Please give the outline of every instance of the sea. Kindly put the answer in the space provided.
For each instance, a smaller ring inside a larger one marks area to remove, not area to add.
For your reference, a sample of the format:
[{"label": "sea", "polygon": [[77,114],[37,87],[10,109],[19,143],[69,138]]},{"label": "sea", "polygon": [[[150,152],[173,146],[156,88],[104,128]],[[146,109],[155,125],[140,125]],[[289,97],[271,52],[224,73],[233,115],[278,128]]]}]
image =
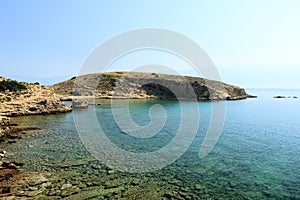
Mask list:
[{"label": "sea", "polygon": [[[116,119],[119,110],[124,110],[124,105],[121,100],[113,105],[109,100],[92,100],[93,104],[87,109],[74,110],[73,113],[16,117],[14,121],[21,126],[32,126],[41,128],[41,131],[34,131],[29,133],[15,143],[10,144],[4,149],[14,153],[7,159],[21,161],[26,163],[20,170],[28,172],[42,172],[70,174],[70,179],[65,181],[73,184],[86,183],[86,188],[81,191],[87,191],[90,187],[100,192],[92,197],[96,199],[103,198],[103,191],[113,188],[123,188],[106,194],[105,198],[110,198],[130,190],[142,199],[148,199],[151,192],[158,194],[163,198],[171,198],[170,192],[183,198],[198,199],[300,199],[300,90],[292,89],[248,89],[247,92],[258,97],[242,100],[221,102],[217,101],[209,102],[198,102],[162,100],[133,100],[127,101],[127,110],[129,114],[126,118]],[[220,119],[222,127],[218,136],[210,143],[211,149],[207,155],[200,157],[199,152],[210,129],[214,129],[212,112],[214,105],[221,104],[226,107]],[[182,117],[189,106],[193,106],[188,117]],[[183,135],[179,136],[181,127],[186,124]],[[195,104],[199,115],[193,116]],[[277,95],[287,96],[285,98],[272,98]],[[72,182],[77,175],[76,183]],[[102,186],[106,181],[106,187]],[[167,152],[162,152],[167,148]]]}]

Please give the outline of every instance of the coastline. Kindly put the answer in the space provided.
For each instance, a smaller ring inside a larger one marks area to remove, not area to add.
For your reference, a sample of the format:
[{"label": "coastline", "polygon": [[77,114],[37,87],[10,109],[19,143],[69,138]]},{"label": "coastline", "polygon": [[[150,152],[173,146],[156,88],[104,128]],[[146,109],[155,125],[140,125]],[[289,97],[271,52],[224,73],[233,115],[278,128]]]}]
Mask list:
[{"label": "coastline", "polygon": [[[62,101],[73,101],[77,99],[83,102],[87,99],[132,99],[153,99],[172,100],[177,99],[167,95],[157,95],[155,90],[149,89],[150,93],[148,94],[142,92],[128,95],[124,94],[120,95],[108,91],[101,96],[93,96],[89,95],[83,96],[70,96],[57,93],[54,87],[50,86],[44,86],[37,84],[22,83],[28,88],[26,90],[14,91],[5,91],[0,93],[0,99],[1,103],[0,108],[0,143],[8,145],[14,143],[30,134],[30,131],[42,130],[36,127],[21,127],[14,123],[13,118],[17,116],[38,115],[45,115],[70,112],[73,110],[66,106]],[[57,180],[61,179],[61,175],[55,172],[51,173],[39,172],[23,172],[18,169],[27,163],[17,162],[19,161],[9,160],[9,156],[15,152],[8,152],[4,149],[0,149],[0,198],[13,197],[27,199],[35,198],[42,194],[53,199],[67,197],[78,193],[83,189],[90,186],[87,184],[79,184],[82,181],[68,182],[69,177],[65,177],[66,180],[57,186]],[[222,94],[222,91],[217,91],[215,98],[210,98],[198,96],[195,100],[200,101],[240,100],[252,97],[246,93],[243,89],[237,88],[238,93],[231,93],[229,99],[227,94]],[[87,161],[80,161],[73,163],[63,163],[56,166],[61,168],[84,165]],[[105,166],[99,166],[103,174],[113,177],[115,172],[112,168]],[[166,191],[164,195],[161,190],[159,196],[165,196],[171,198],[175,198],[178,194]],[[183,95],[179,100],[191,100]],[[100,184],[106,184],[105,178]],[[95,185],[99,186],[96,180]],[[137,183],[132,183],[134,187]],[[176,190],[181,191],[178,187]]]}]

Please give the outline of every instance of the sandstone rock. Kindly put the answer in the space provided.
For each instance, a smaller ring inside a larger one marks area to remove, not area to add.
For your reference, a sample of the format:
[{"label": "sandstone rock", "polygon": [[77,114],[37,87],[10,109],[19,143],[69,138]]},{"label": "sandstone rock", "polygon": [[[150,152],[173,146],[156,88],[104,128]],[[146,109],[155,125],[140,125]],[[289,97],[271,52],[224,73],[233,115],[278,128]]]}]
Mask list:
[{"label": "sandstone rock", "polygon": [[6,98],[4,101],[1,101],[0,108],[0,125],[3,126],[8,120],[1,116],[12,116],[29,115],[44,114],[48,114],[64,112],[70,112],[72,108],[69,108],[63,104],[60,100],[60,96],[55,93],[52,87],[43,86],[35,84],[23,83],[22,84],[26,85],[26,89],[19,91],[4,91],[0,92],[1,96],[1,99]]}]

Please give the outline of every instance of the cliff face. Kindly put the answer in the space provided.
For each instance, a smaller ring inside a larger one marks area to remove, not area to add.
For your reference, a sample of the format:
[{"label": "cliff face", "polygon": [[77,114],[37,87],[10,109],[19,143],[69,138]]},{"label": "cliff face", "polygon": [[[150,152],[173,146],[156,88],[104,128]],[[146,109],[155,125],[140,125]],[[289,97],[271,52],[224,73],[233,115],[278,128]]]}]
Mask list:
[{"label": "cliff face", "polygon": [[[26,87],[26,89],[21,89],[16,91],[12,90],[0,90],[0,116],[17,116],[24,115],[43,114],[47,114],[63,112],[68,112],[72,110],[65,106],[60,100],[60,95],[55,94],[52,87],[43,86],[38,84],[21,83],[16,81],[11,81],[11,80],[0,77],[1,84],[2,82],[5,87],[7,82],[22,85]],[[11,84],[9,85],[16,86]]]},{"label": "cliff face", "polygon": [[192,99],[190,98],[201,100],[233,100],[244,99],[251,96],[246,93],[244,89],[220,82],[205,79],[196,77],[185,77],[170,75],[150,73],[130,72],[108,72],[100,74],[90,74],[81,76],[56,84],[52,86],[56,94],[68,96],[94,96],[97,98],[149,98],[172,99],[178,98],[179,99]]}]

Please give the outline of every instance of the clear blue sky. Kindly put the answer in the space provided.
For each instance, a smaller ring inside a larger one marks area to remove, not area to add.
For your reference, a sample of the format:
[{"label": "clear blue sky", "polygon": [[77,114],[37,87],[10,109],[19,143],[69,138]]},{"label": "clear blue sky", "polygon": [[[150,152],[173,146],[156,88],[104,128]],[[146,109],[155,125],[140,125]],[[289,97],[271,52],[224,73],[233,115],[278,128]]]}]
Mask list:
[{"label": "clear blue sky", "polygon": [[281,88],[300,88],[300,0],[260,0],[180,1],[162,1],[158,0],[144,1],[103,1],[47,0],[26,1],[2,0],[0,4],[0,75],[8,77],[32,82],[39,81],[45,84],[50,84],[73,76],[77,74],[82,63],[93,49],[107,39],[122,32],[138,28],[151,27],[174,30],[189,37],[198,43],[208,54],[217,66],[223,81],[244,87]]}]

